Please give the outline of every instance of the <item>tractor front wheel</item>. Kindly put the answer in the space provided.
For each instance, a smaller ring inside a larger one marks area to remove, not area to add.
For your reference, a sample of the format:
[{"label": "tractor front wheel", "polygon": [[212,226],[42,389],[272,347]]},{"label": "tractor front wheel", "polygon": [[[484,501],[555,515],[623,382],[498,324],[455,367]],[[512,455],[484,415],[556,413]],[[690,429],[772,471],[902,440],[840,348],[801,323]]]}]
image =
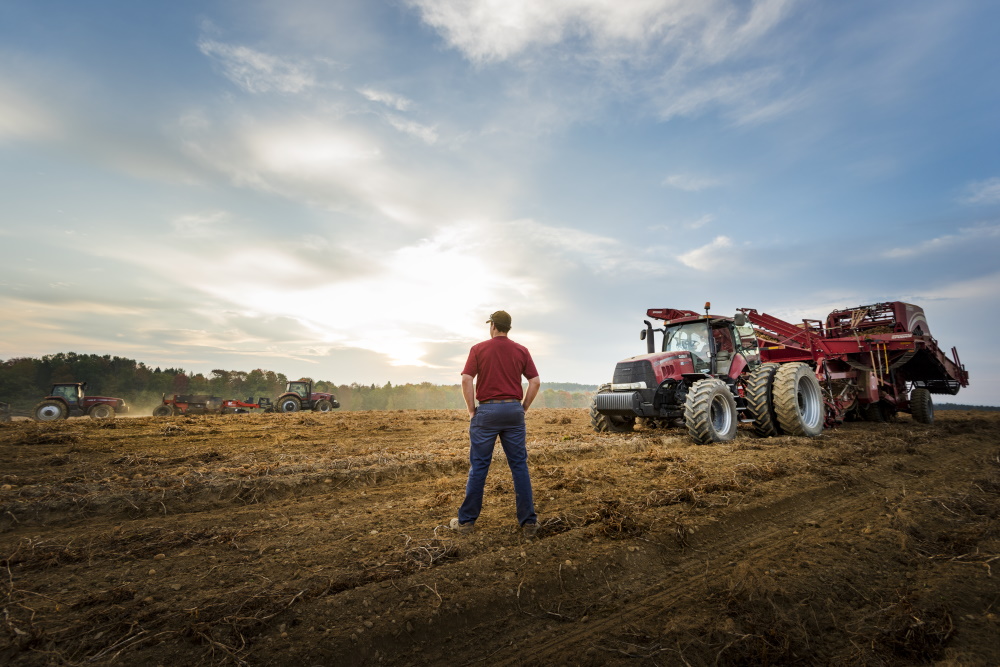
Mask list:
[{"label": "tractor front wheel", "polygon": [[61,401],[53,400],[40,402],[35,408],[33,412],[33,416],[35,420],[41,422],[56,421],[68,418],[68,411],[65,405]]},{"label": "tractor front wheel", "polygon": [[[624,433],[633,431],[636,421],[636,417],[632,416],[607,415],[598,411],[596,407],[596,397],[592,402],[590,409],[591,424],[596,432]],[[610,385],[605,384],[599,388],[598,393],[603,393],[610,390]]]},{"label": "tractor front wheel", "polygon": [[155,417],[167,417],[173,415],[173,411],[171,407],[167,405],[159,405],[153,409],[152,414]]},{"label": "tractor front wheel", "polygon": [[714,378],[706,378],[695,383],[687,395],[684,412],[685,423],[689,434],[699,444],[707,444],[730,441],[735,438],[738,424],[737,410],[734,396],[724,381]]},{"label": "tractor front wheel", "polygon": [[88,409],[88,414],[91,419],[100,421],[107,420],[113,420],[115,417],[115,411],[113,407],[107,404],[97,404]]},{"label": "tractor front wheel", "polygon": [[299,398],[295,396],[288,396],[280,399],[277,405],[277,411],[283,413],[297,412],[301,410],[301,402]]},{"label": "tractor front wheel", "polygon": [[333,408],[332,404],[329,400],[321,399],[316,401],[313,407],[313,411],[320,412],[330,412]]},{"label": "tractor front wheel", "polygon": [[934,420],[934,407],[930,391],[925,388],[917,388],[912,391],[910,398],[910,406],[912,417],[916,422],[926,424],[932,424]]}]

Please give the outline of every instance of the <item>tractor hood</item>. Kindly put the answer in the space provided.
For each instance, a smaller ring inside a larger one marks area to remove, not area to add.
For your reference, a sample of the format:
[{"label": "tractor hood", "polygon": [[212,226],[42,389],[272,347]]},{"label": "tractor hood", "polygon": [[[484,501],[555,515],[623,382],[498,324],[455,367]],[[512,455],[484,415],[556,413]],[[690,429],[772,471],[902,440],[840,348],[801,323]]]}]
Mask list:
[{"label": "tractor hood", "polygon": [[694,372],[694,366],[691,353],[686,351],[674,351],[670,352],[659,352],[634,356],[621,361],[616,366],[612,383],[612,390],[643,389],[654,389],[667,379],[680,379],[682,374]]}]

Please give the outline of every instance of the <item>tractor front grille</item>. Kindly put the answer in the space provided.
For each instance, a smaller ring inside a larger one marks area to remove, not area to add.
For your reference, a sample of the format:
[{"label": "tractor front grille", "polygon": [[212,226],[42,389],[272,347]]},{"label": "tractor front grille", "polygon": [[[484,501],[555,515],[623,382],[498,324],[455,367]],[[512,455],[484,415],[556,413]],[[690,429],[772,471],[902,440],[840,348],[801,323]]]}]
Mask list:
[{"label": "tractor front grille", "polygon": [[595,397],[595,407],[600,412],[624,412],[635,413],[641,401],[641,396],[639,392],[635,391],[629,391],[625,392],[614,392],[598,393]]},{"label": "tractor front grille", "polygon": [[615,384],[625,384],[644,381],[647,389],[655,389],[657,386],[656,376],[649,360],[643,359],[634,361],[625,361],[619,362],[616,366],[612,382]]}]

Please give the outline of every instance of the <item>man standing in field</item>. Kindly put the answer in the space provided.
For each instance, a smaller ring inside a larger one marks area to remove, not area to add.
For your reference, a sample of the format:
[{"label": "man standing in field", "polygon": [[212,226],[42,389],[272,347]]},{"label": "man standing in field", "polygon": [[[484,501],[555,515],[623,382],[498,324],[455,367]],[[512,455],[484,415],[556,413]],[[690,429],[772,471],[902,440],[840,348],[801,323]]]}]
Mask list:
[{"label": "man standing in field", "polygon": [[[450,527],[461,533],[470,533],[481,512],[485,484],[497,437],[499,437],[511,471],[515,493],[517,518],[525,537],[534,537],[538,528],[527,461],[525,414],[538,392],[541,382],[527,348],[510,340],[507,335],[511,327],[511,316],[503,310],[493,313],[487,322],[490,326],[490,339],[473,346],[462,373],[463,394],[470,418],[470,467],[465,496],[457,517],[451,520]],[[522,398],[521,376],[528,380],[528,387]],[[473,381],[477,377],[474,390]]]}]

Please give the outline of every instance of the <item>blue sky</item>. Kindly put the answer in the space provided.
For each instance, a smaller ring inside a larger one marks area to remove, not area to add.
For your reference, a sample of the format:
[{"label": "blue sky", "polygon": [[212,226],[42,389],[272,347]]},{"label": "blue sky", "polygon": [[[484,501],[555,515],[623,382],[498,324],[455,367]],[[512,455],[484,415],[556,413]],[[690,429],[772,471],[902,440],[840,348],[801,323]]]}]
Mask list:
[{"label": "blue sky", "polygon": [[530,346],[544,381],[604,383],[618,359],[644,350],[637,335],[647,307],[699,308],[708,299],[720,315],[747,306],[795,321],[840,308],[893,299],[921,304],[941,345],[958,347],[973,383],[954,400],[1000,405],[1000,364],[994,351],[1000,297],[1000,44],[995,38],[1000,6],[986,2],[888,2],[513,0],[58,2],[1,0],[0,5],[0,359],[65,351],[119,355],[195,371],[262,368],[349,383],[456,382],[469,346],[487,335],[484,319],[498,307],[513,313],[513,338]]}]

